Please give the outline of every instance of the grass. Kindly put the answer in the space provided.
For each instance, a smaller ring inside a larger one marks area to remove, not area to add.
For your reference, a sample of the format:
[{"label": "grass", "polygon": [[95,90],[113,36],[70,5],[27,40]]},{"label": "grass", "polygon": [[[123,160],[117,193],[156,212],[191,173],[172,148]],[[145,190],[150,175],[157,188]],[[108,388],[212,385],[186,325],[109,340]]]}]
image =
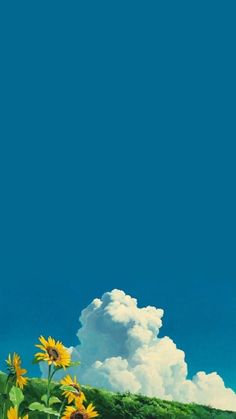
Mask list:
[{"label": "grass", "polygon": [[[177,419],[194,418],[231,419],[236,418],[236,412],[228,412],[210,408],[210,407],[193,404],[185,404],[177,402],[171,402],[162,400],[155,398],[150,398],[140,395],[113,393],[102,389],[98,389],[87,386],[83,386],[83,390],[89,402],[92,401],[95,405],[100,414],[99,418],[104,419],[165,419],[170,418]],[[31,402],[40,401],[41,396],[45,394],[46,384],[46,380],[36,379],[30,379],[24,391],[25,399],[22,406],[26,409]],[[37,412],[30,412],[29,419],[43,419],[47,415]],[[56,396],[61,397],[59,386],[55,381],[53,384],[53,392]],[[0,374],[0,392],[2,392],[3,386],[5,379],[5,374]],[[52,419],[55,417],[51,416]]]}]

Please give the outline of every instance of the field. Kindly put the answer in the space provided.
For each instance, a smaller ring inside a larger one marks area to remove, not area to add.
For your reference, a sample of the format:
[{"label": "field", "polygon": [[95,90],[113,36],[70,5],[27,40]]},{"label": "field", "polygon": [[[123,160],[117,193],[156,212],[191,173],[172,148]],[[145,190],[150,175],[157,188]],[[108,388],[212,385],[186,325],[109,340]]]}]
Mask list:
[{"label": "field", "polygon": [[[209,407],[192,404],[184,404],[176,402],[172,402],[161,400],[154,398],[150,398],[139,395],[112,393],[105,390],[93,388],[88,386],[83,386],[83,390],[86,396],[88,401],[92,401],[100,414],[101,419],[162,419],[172,418],[176,419],[185,418],[200,418],[205,419],[209,418],[228,419],[236,418],[236,413],[217,410]],[[31,379],[24,390],[25,400],[21,406],[26,408],[32,402],[39,401],[42,395],[45,394],[46,382],[41,379]],[[46,418],[45,413],[34,412],[30,412],[29,419]],[[55,381],[53,384],[53,393],[61,398],[59,386]],[[3,383],[5,379],[5,374],[0,374],[0,390],[2,393]]]}]

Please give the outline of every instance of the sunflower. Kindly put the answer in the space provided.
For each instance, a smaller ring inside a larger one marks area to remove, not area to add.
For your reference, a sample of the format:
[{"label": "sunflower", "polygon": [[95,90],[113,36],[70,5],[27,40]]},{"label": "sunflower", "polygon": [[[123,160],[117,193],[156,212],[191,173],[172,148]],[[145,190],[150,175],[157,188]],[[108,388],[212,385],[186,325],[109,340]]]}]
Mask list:
[{"label": "sunflower", "polygon": [[75,376],[73,380],[70,375],[68,375],[61,380],[61,384],[64,385],[73,387],[75,391],[74,392],[70,391],[65,391],[63,394],[67,397],[68,401],[69,404],[78,398],[80,399],[81,403],[83,403],[85,399],[85,395],[84,394],[81,390],[79,383],[78,384],[77,380]]},{"label": "sunflower", "polygon": [[99,415],[97,411],[95,411],[95,408],[92,403],[90,403],[87,408],[84,407],[78,399],[75,404],[75,406],[67,406],[63,416],[62,419],[88,419],[97,417]]},{"label": "sunflower", "polygon": [[28,372],[26,371],[28,370],[21,368],[21,359],[19,355],[15,353],[14,353],[12,357],[11,357],[10,353],[7,360],[6,359],[7,366],[8,364],[9,375],[13,377],[16,383],[16,385],[22,389],[26,385],[28,378],[22,376],[24,375]]},{"label": "sunflower", "polygon": [[[12,408],[12,407],[8,410],[7,414],[7,418],[10,419],[21,419],[19,416],[18,415],[18,411],[16,407]],[[28,415],[25,415],[22,419],[27,419],[28,419]]]},{"label": "sunflower", "polygon": [[39,340],[41,344],[36,345],[36,347],[40,348],[43,352],[36,353],[35,356],[38,362],[39,361],[46,361],[49,365],[53,365],[52,364],[56,367],[63,367],[64,369],[70,365],[71,358],[69,352],[63,345],[60,341],[56,342],[53,338],[49,337],[47,341],[42,335],[39,339]]}]

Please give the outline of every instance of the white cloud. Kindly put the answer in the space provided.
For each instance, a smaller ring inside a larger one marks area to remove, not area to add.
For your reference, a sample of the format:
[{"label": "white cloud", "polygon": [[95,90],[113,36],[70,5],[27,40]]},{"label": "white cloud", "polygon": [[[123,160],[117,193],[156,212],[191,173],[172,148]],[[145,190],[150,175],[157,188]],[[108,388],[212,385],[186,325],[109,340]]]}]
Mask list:
[{"label": "white cloud", "polygon": [[236,410],[236,394],[230,389],[226,388],[222,379],[217,373],[206,374],[205,372],[200,372],[195,375],[192,380],[187,379],[187,365],[185,361],[185,353],[177,348],[174,342],[168,337],[158,338],[159,332],[162,325],[163,310],[149,306],[142,308],[137,307],[137,300],[127,295],[122,291],[116,289],[104,294],[101,299],[95,299],[88,307],[83,310],[80,318],[81,326],[77,333],[80,343],[76,348],[71,348],[74,359],[81,359],[81,366],[76,370],[80,383],[106,388],[113,391],[128,391],[170,400],[177,400],[183,402],[195,402],[212,406],[221,409]]}]

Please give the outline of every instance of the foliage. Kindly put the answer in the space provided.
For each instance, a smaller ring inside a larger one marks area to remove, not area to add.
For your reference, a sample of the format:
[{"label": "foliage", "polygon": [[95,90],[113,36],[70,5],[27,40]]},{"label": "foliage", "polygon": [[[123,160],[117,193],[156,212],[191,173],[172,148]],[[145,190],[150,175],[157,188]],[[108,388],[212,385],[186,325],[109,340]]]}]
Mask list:
[{"label": "foliage", "polygon": [[7,367],[7,374],[0,374],[0,419],[20,419],[47,418],[56,417],[60,419],[68,419],[80,417],[82,419],[90,419],[95,418],[99,415],[93,404],[87,401],[79,383],[68,374],[63,379],[60,384],[56,385],[52,381],[55,373],[59,370],[66,370],[73,366],[74,367],[79,364],[71,361],[71,356],[69,351],[62,343],[50,337],[47,339],[40,335],[39,341],[40,343],[35,346],[41,350],[35,354],[34,362],[44,362],[47,366],[47,380],[30,380],[25,375],[28,371],[22,367],[22,361],[20,356],[15,353],[9,355],[6,361]]},{"label": "foliage", "polygon": [[[184,404],[177,402],[171,402],[154,398],[150,398],[140,395],[125,394],[113,393],[105,390],[93,388],[89,386],[82,386],[82,391],[84,392],[87,399],[93,402],[99,412],[99,418],[104,419],[184,419],[188,418],[192,419],[196,418],[209,419],[236,419],[236,413],[222,411],[205,406],[194,404]],[[27,412],[27,406],[36,401],[41,399],[46,392],[47,384],[47,380],[39,379],[29,379],[24,391],[25,399],[21,407]],[[52,396],[62,400],[61,395],[60,383],[52,382]],[[29,419],[42,419],[46,417],[45,413],[32,411],[29,415]],[[5,375],[0,373],[0,392],[4,385]],[[55,404],[55,408],[59,407],[61,403]]]},{"label": "foliage", "polygon": [[[50,419],[54,418],[63,419],[70,419],[74,418],[89,419],[98,417],[105,419],[166,419],[171,418],[175,419],[196,418],[236,419],[236,413],[223,411],[195,404],[185,404],[173,401],[174,402],[127,393],[123,394],[110,392],[103,389],[98,389],[88,386],[80,386],[76,378],[72,378],[66,371],[72,366],[74,367],[79,364],[72,363],[69,351],[62,343],[50,337],[46,340],[42,335],[37,346],[41,350],[35,354],[34,362],[45,362],[47,367],[47,379],[30,379],[25,376],[27,372],[22,366],[21,357],[17,354],[9,355],[6,361],[7,367],[7,374],[0,373],[0,419]],[[53,381],[55,373],[63,368],[66,374],[60,383]]]}]

